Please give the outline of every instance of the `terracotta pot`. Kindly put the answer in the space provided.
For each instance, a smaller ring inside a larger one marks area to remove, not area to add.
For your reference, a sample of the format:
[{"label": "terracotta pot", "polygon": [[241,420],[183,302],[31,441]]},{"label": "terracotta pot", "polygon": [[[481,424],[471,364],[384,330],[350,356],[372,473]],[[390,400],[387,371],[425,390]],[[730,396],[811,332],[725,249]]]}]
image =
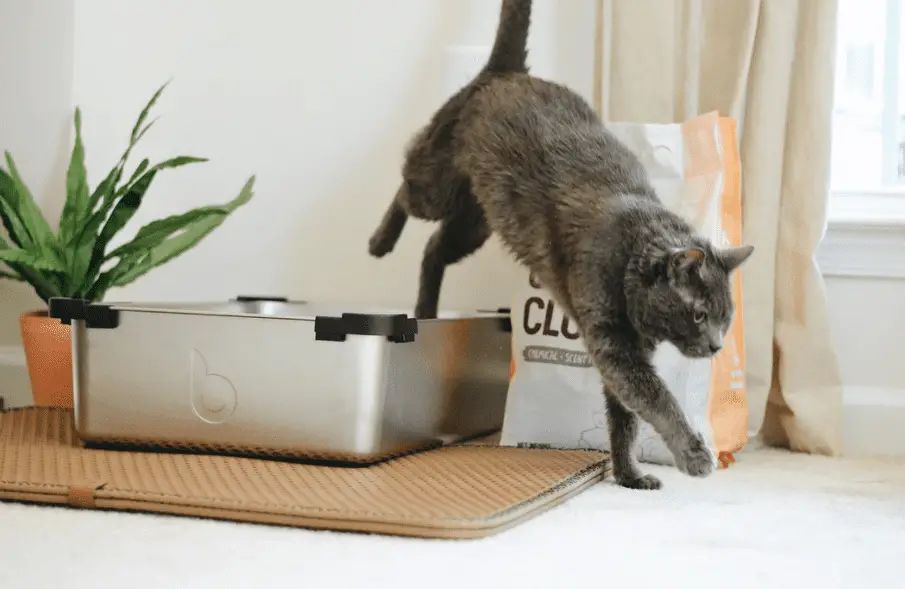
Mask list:
[{"label": "terracotta pot", "polygon": [[21,332],[35,405],[68,408],[73,408],[73,377],[70,326],[48,317],[48,312],[44,310],[21,314],[20,319]]}]

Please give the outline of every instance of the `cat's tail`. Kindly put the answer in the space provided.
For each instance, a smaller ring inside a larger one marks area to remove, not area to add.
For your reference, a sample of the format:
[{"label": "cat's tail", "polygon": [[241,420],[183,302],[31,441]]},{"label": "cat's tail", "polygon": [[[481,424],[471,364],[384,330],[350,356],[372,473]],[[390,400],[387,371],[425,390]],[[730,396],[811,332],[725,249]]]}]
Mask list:
[{"label": "cat's tail", "polygon": [[[384,215],[380,224],[370,238],[368,251],[372,256],[380,258],[391,252],[395,246],[405,226],[408,217],[407,213],[398,201],[399,194],[394,198]],[[400,190],[404,190],[404,183]]]},{"label": "cat's tail", "polygon": [[515,72],[527,73],[527,43],[531,18],[532,0],[502,0],[499,22],[495,40],[489,59],[484,68],[484,72],[501,73]]}]

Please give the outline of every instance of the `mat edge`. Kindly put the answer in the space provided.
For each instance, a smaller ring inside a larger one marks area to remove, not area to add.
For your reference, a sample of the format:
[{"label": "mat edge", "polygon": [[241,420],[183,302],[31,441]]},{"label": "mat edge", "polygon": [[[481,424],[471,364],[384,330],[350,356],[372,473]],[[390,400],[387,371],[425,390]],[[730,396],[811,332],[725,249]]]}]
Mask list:
[{"label": "mat edge", "polygon": [[[532,511],[533,506],[550,496],[552,501],[561,495],[568,495],[573,488],[583,486],[587,480],[603,480],[612,473],[609,460],[605,458],[583,468],[534,496],[483,517],[442,520],[421,520],[413,519],[401,524],[422,528],[444,527],[473,528],[492,527],[518,517],[525,511]],[[124,501],[144,505],[163,505],[179,507],[209,509],[225,513],[272,514],[295,518],[334,521],[332,517],[313,513],[294,514],[285,509],[278,511],[267,511],[263,508],[252,509],[234,504],[222,507],[207,506],[204,499],[191,500],[182,496],[160,495],[155,499],[151,498],[154,494],[143,491],[131,491],[107,486],[102,490],[98,490],[95,496],[98,508],[107,502]],[[0,481],[0,499],[13,495],[21,495],[60,498],[65,503],[71,486],[52,483],[37,483],[13,481]],[[356,521],[364,524],[382,521],[376,513],[373,518],[363,517],[359,513],[356,519],[345,521]],[[141,495],[150,496],[144,499]]]},{"label": "mat edge", "polygon": [[590,471],[570,485],[565,486],[548,501],[514,509],[510,517],[481,520],[479,526],[477,520],[465,520],[471,523],[463,525],[461,520],[430,525],[424,524],[334,519],[233,509],[233,510],[168,503],[157,503],[133,499],[97,498],[94,509],[80,509],[69,505],[65,494],[54,494],[0,490],[0,500],[25,503],[35,506],[63,507],[86,511],[164,515],[174,517],[189,517],[241,524],[264,525],[276,525],[308,530],[376,534],[425,539],[480,539],[496,535],[533,519],[559,506],[605,479],[608,472],[605,462],[598,464],[601,468]]},{"label": "mat edge", "polygon": [[[200,517],[237,523],[284,525],[299,528],[383,534],[424,538],[481,538],[499,533],[544,513],[606,478],[613,472],[610,454],[598,450],[533,449],[537,453],[553,452],[567,454],[583,453],[576,468],[556,482],[552,481],[531,496],[482,515],[466,514],[458,519],[433,519],[418,518],[380,519],[381,515],[362,511],[355,513],[323,511],[302,506],[294,513],[280,505],[255,504],[250,508],[232,503],[220,504],[177,495],[162,494],[148,498],[128,489],[93,486],[96,481],[90,481],[93,492],[89,506],[79,505],[73,492],[79,481],[68,484],[52,482],[0,481],[0,500],[48,506],[56,506],[104,511],[125,511],[176,516]],[[503,452],[525,450],[499,444],[464,442],[434,449],[437,453],[487,449]],[[27,407],[0,411],[0,415],[34,409]],[[67,409],[52,410],[47,413],[71,414]],[[264,458],[245,457],[239,460],[268,460]],[[267,507],[279,507],[276,511],[267,511]]]}]

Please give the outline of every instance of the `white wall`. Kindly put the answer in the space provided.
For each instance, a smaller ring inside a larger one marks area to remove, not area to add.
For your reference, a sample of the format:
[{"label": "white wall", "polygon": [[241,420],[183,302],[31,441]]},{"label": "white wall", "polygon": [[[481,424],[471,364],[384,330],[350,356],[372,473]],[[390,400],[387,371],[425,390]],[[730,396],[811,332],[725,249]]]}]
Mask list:
[{"label": "white wall", "polygon": [[[383,0],[379,3],[356,0],[270,0],[252,3],[241,0],[160,0],[150,3],[115,0],[83,0],[54,16],[54,31],[42,19],[44,12],[31,4],[4,0],[22,20],[3,18],[14,38],[2,42],[28,45],[27,60],[2,65],[3,80],[16,79],[15,96],[2,101],[3,126],[15,122],[11,140],[3,133],[4,143],[21,156],[28,181],[37,187],[41,178],[52,178],[55,199],[46,201],[53,220],[59,215],[62,168],[58,164],[73,105],[81,105],[90,184],[95,185],[120,155],[138,112],[159,83],[174,79],[155,111],[163,117],[144,140],[133,161],[187,154],[209,157],[211,162],[161,174],[125,234],[154,218],[233,197],[250,174],[258,175],[255,199],[196,248],[126,288],[109,292],[109,299],[197,300],[226,298],[242,293],[270,293],[302,298],[413,304],[419,258],[431,226],[411,222],[393,255],[377,262],[366,254],[366,242],[398,185],[403,144],[448,94],[445,48],[458,45],[488,45],[492,40],[499,6],[485,0]],[[531,42],[536,71],[590,92],[593,1],[539,1]],[[441,304],[455,309],[506,304],[507,278],[513,266],[494,241],[472,259],[449,272]],[[38,302],[18,295],[13,303],[5,303],[0,345],[18,343],[17,312]],[[0,293],[5,301],[11,289],[4,281]]]},{"label": "white wall", "polygon": [[[367,240],[397,188],[404,143],[450,93],[447,47],[491,44],[499,5],[485,0],[260,0],[157,0],[150,2],[115,0],[53,0],[53,4],[0,0],[0,148],[11,149],[54,226],[61,208],[74,105],[81,105],[89,181],[94,187],[119,157],[139,110],[162,81],[173,80],[155,112],[162,117],[135,154],[135,160],[185,154],[209,157],[211,162],[161,174],[125,234],[158,217],[234,197],[249,175],[257,174],[256,198],[194,249],[126,288],[109,292],[110,300],[185,300],[224,299],[242,293],[283,295],[298,298],[414,304],[421,251],[432,228],[421,222],[410,222],[394,254],[379,262],[366,255]],[[590,95],[593,0],[537,0],[530,42],[534,70]],[[447,274],[440,305],[449,308],[495,307],[508,303],[508,280],[514,266],[493,240],[482,251]],[[28,396],[21,360],[18,313],[41,305],[25,286],[0,281],[0,393],[16,399]]]},{"label": "white wall", "polygon": [[[69,0],[50,0],[40,3],[15,0],[0,0],[0,151],[10,151],[31,190],[43,207],[56,211],[61,207],[65,174],[71,142],[71,92],[73,69],[73,3]],[[24,309],[39,308],[42,302],[25,286],[0,279],[0,346],[19,342],[18,312]],[[58,214],[53,214],[50,219],[55,228]]]},{"label": "white wall", "polygon": [[[135,155],[160,158],[183,153],[211,157],[211,162],[161,175],[128,232],[159,216],[234,197],[248,175],[258,174],[257,197],[193,250],[123,290],[110,292],[111,300],[180,300],[223,299],[242,293],[268,293],[303,298],[412,304],[420,254],[431,227],[411,222],[394,254],[379,262],[366,256],[367,239],[397,187],[403,144],[449,92],[445,48],[491,43],[499,3],[486,0],[259,0],[157,0],[148,3],[135,0],[53,0],[53,4],[0,0],[0,147],[12,149],[55,223],[59,210],[72,106],[82,106],[90,179],[93,186],[119,156],[138,111],[159,83],[174,78],[157,111],[163,117]],[[850,387],[901,391],[905,400],[905,363],[900,360],[899,334],[905,332],[905,280],[832,276],[827,284],[844,376]],[[530,42],[535,72],[568,84],[589,96],[591,87],[594,0],[538,0]],[[507,303],[512,264],[494,241],[476,256],[449,270],[441,304],[453,308],[492,307]],[[17,314],[38,304],[27,290],[0,281],[0,347],[19,344]],[[28,399],[22,367],[0,368],[1,394]]]},{"label": "white wall", "polygon": [[[143,103],[161,81],[174,77],[158,111],[163,117],[140,151],[158,157],[187,153],[211,157],[211,162],[162,175],[131,227],[189,207],[231,199],[252,172],[258,175],[256,198],[193,251],[120,291],[110,292],[110,299],[224,299],[240,293],[269,293],[309,299],[356,300],[413,304],[421,251],[432,226],[412,222],[393,255],[378,262],[366,254],[367,241],[398,186],[403,144],[447,96],[444,50],[451,45],[492,43],[499,4],[485,0],[380,0],[272,0],[260,2],[217,0],[126,2],[119,0],[81,0],[75,14],[75,56],[74,101],[84,109],[89,170],[95,180],[114,162]],[[574,20],[578,8],[593,10],[592,2],[540,2],[531,42],[538,71],[588,89],[592,22],[563,22],[561,11]],[[511,264],[495,243],[449,273],[441,304],[446,307],[468,308],[506,304]]]},{"label": "white wall", "polygon": [[[905,277],[884,275],[879,271],[877,276],[828,276],[826,280],[835,341],[844,384],[844,428],[845,452],[850,455],[870,455],[879,453],[905,456],[905,363],[901,344],[905,328]],[[905,225],[897,229],[904,241],[895,249],[895,256],[905,264]]]},{"label": "white wall", "polygon": [[905,332],[905,280],[894,278],[873,278],[835,276],[827,278],[827,289],[833,321],[834,334],[844,381],[858,387],[876,389],[894,389],[902,392],[905,402],[905,355],[902,343]]}]

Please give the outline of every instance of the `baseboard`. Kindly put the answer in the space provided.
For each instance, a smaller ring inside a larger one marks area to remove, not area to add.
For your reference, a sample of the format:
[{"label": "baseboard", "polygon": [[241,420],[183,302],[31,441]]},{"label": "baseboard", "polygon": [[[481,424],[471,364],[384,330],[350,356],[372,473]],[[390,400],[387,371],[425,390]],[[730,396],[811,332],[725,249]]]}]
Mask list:
[{"label": "baseboard", "polygon": [[26,405],[32,402],[32,396],[24,351],[21,346],[0,346],[0,397],[4,398],[5,407],[14,407]]},{"label": "baseboard", "polygon": [[[905,389],[848,386],[844,393],[844,456],[905,456]],[[20,346],[0,346],[0,396],[4,396],[7,407],[24,405],[30,402],[31,396],[24,352]],[[756,432],[748,434],[751,440],[756,440]]]},{"label": "baseboard", "polygon": [[0,346],[0,366],[26,366],[26,361],[24,351],[21,346],[9,345],[7,346]]},{"label": "baseboard", "polygon": [[845,388],[844,395],[845,410],[844,415],[844,455],[849,456],[905,456],[905,393],[905,389],[849,386]]},{"label": "baseboard", "polygon": [[[905,389],[866,387],[846,387],[844,391],[844,437],[843,457],[864,457],[873,456],[904,457],[905,451]],[[749,431],[749,448],[754,449],[760,446],[757,431]]]}]

